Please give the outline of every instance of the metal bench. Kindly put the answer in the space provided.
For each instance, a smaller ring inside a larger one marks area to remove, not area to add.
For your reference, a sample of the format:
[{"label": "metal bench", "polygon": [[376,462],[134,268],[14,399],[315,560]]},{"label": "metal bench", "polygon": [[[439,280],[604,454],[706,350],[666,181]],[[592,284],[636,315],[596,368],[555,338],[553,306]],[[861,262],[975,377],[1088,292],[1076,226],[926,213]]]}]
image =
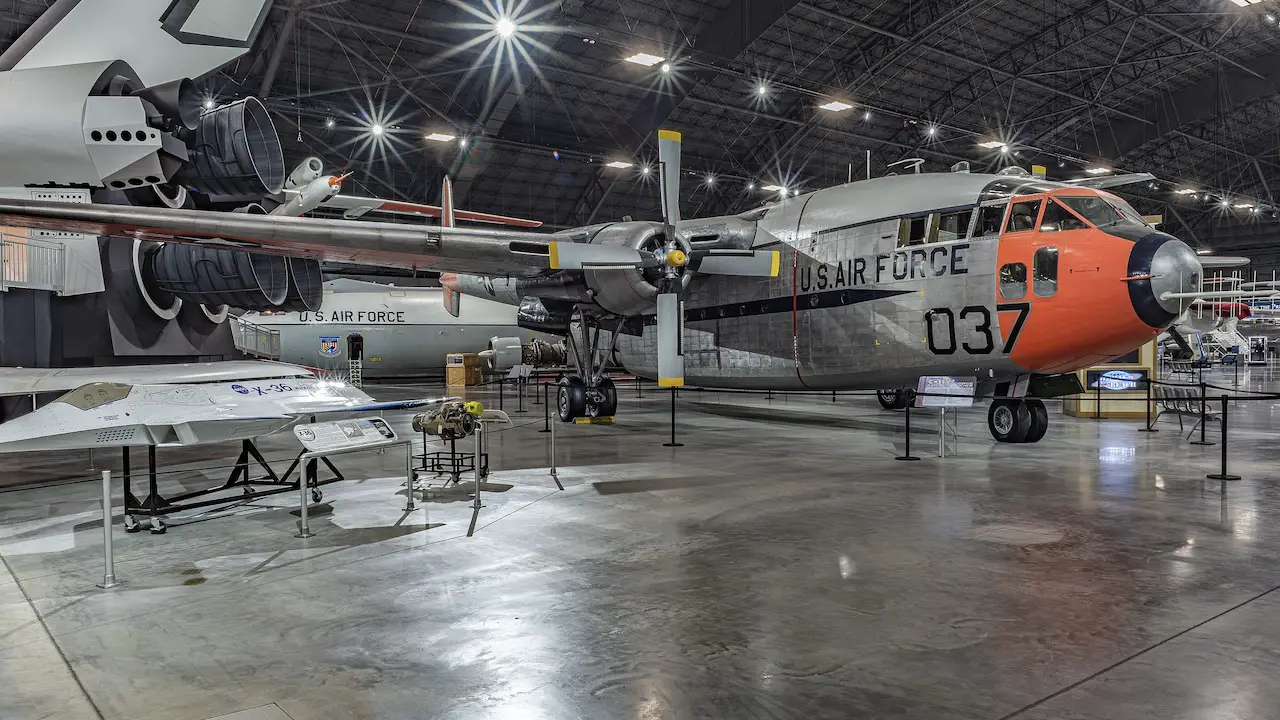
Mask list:
[{"label": "metal bench", "polygon": [[[1199,427],[1201,420],[1201,397],[1196,388],[1177,386],[1156,385],[1153,389],[1158,411],[1152,425],[1158,423],[1161,417],[1167,414],[1177,416],[1181,431],[1186,429],[1182,417],[1193,417],[1197,419],[1187,436],[1188,440]],[[1204,419],[1214,421],[1218,419],[1220,412],[1205,405]]]}]

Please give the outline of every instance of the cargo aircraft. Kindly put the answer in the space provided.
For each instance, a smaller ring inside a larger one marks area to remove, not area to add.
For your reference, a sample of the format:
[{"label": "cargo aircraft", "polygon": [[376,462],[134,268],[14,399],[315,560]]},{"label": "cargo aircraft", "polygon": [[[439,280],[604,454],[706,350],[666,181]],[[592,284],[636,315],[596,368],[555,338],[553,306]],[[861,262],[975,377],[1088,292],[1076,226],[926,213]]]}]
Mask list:
[{"label": "cargo aircraft", "polygon": [[514,304],[533,303],[570,338],[577,372],[560,380],[557,402],[560,419],[614,414],[618,397],[603,368],[611,359],[661,385],[790,390],[879,389],[885,406],[901,406],[921,376],[973,376],[980,396],[994,396],[988,415],[989,429],[999,442],[1034,442],[1043,437],[1049,420],[1040,398],[1079,390],[1072,372],[1130,352],[1172,325],[1201,293],[1202,262],[1187,244],[1150,226],[1126,201],[1102,189],[1151,176],[1123,176],[1066,183],[1038,179],[1016,167],[995,174],[918,172],[865,180],[791,197],[737,215],[683,220],[678,216],[679,133],[659,132],[664,220],[611,222],[545,234],[519,230],[442,227],[12,199],[0,199],[0,224],[170,242],[215,243],[249,250],[344,262],[442,271],[454,313],[463,293]]}]

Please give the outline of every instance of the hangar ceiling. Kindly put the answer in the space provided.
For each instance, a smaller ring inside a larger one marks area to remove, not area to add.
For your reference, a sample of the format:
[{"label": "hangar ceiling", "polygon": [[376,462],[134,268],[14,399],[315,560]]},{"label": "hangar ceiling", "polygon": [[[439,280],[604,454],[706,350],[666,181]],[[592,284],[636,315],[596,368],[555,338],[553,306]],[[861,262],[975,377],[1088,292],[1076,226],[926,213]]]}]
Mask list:
[{"label": "hangar ceiling", "polygon": [[[902,158],[923,157],[926,170],[943,170],[964,159],[979,171],[1012,163],[1045,165],[1052,179],[1080,177],[1090,167],[1155,173],[1163,182],[1128,189],[1143,212],[1164,215],[1169,229],[1200,245],[1260,247],[1277,234],[1275,178],[1280,167],[1277,78],[1280,73],[1280,3],[1219,0],[914,0],[277,0],[257,48],[203,84],[215,99],[256,94],[269,103],[291,163],[316,153],[335,169],[354,169],[358,193],[435,202],[444,173],[453,177],[460,207],[535,217],[554,227],[658,214],[656,175],[643,172],[656,159],[655,132],[660,125],[685,132],[685,215],[741,211],[772,198],[766,184],[804,191],[865,176],[868,151],[873,175]],[[41,0],[0,0],[3,40],[12,41],[49,5]],[[623,60],[642,51],[663,60],[647,66]],[[842,112],[819,109],[833,100],[852,106]],[[429,132],[455,136],[441,143],[423,139]]]}]

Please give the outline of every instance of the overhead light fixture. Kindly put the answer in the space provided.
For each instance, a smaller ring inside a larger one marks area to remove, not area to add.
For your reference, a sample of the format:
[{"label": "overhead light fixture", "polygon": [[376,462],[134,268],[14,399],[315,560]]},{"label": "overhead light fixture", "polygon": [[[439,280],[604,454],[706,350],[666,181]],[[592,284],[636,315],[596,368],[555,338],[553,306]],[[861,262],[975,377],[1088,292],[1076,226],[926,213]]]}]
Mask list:
[{"label": "overhead light fixture", "polygon": [[1112,171],[1110,168],[1102,166],[1094,166],[1092,167],[1085,168],[1085,172],[1092,175],[1099,175],[1111,173]]},{"label": "overhead light fixture", "polygon": [[1199,255],[1205,255],[1212,254],[1213,250],[1206,248],[1200,248],[1195,251]]},{"label": "overhead light fixture", "polygon": [[666,74],[671,72],[671,65],[668,63],[663,63],[660,69],[662,73]]},{"label": "overhead light fixture", "polygon": [[863,120],[868,122],[871,118],[871,112],[869,111],[865,111],[863,116]]},{"label": "overhead light fixture", "polygon": [[499,18],[494,28],[498,35],[504,38],[509,38],[514,34],[517,28],[514,22],[506,16]]},{"label": "overhead light fixture", "polygon": [[760,84],[757,89],[757,95],[764,96],[768,94],[768,88],[765,84]]},{"label": "overhead light fixture", "polygon": [[333,119],[331,118],[326,121],[326,127],[330,129],[334,128],[337,122]]},{"label": "overhead light fixture", "polygon": [[1233,205],[1234,208],[1239,209],[1244,209],[1253,208],[1252,204],[1248,203],[1238,203]]},{"label": "overhead light fixture", "polygon": [[434,132],[425,136],[425,140],[436,142],[449,142],[454,140],[456,136],[452,134],[440,132]]},{"label": "overhead light fixture", "polygon": [[747,187],[747,191],[752,191],[756,188],[755,187],[754,183],[749,183]]},{"label": "overhead light fixture", "polygon": [[833,100],[818,106],[821,109],[833,112],[842,112],[851,109],[854,105],[837,100]]},{"label": "overhead light fixture", "polygon": [[461,148],[465,148],[468,146],[468,142],[469,142],[467,138],[464,138],[459,141],[459,145]]},{"label": "overhead light fixture", "polygon": [[710,186],[714,185],[714,176],[710,175],[708,175],[705,180],[707,185]]},{"label": "overhead light fixture", "polygon": [[1176,194],[1181,195],[1191,195],[1197,192],[1193,189],[1189,188],[1184,188],[1176,191]]},{"label": "overhead light fixture", "polygon": [[624,61],[647,67],[651,67],[663,61],[664,57],[642,52],[639,52],[625,59]]},{"label": "overhead light fixture", "polygon": [[932,137],[932,136],[936,136],[937,132],[937,127],[932,125],[927,128],[927,134]]},{"label": "overhead light fixture", "polygon": [[1007,149],[1007,145],[1003,141],[997,140],[987,140],[989,141],[980,142],[979,146],[986,149],[1005,148]]},{"label": "overhead light fixture", "polygon": [[642,167],[641,172],[644,175],[649,175],[651,170],[650,166],[646,165]]},{"label": "overhead light fixture", "polygon": [[375,136],[382,136],[385,130],[382,124],[375,124],[370,127],[370,132]]},{"label": "overhead light fixture", "polygon": [[761,187],[762,191],[773,192],[781,192],[785,194],[786,188],[782,186],[774,184],[769,184]]},{"label": "overhead light fixture", "polygon": [[213,109],[215,105],[214,100],[210,99],[206,99],[203,104],[203,107],[207,110]]},{"label": "overhead light fixture", "polygon": [[1221,206],[1225,208],[1229,208],[1231,203],[1227,200],[1226,201],[1225,199],[1221,201]]},{"label": "overhead light fixture", "polygon": [[[624,169],[632,167],[635,163],[624,161],[619,160],[617,161],[613,161],[605,164],[606,167],[620,169]],[[645,170],[647,171],[647,167]]]},{"label": "overhead light fixture", "polygon": [[792,195],[794,196],[798,196],[799,192],[799,190],[797,189],[793,189],[792,191]]}]

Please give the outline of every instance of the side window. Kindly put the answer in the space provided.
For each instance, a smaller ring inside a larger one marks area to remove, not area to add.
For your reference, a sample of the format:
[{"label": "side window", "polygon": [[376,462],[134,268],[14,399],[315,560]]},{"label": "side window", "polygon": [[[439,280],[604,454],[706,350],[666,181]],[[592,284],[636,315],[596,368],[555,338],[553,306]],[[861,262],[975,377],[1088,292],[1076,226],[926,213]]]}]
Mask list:
[{"label": "side window", "polygon": [[1046,208],[1039,230],[1045,232],[1085,229],[1089,226],[1071,213],[1060,203],[1050,200]]},{"label": "side window", "polygon": [[1035,252],[1033,263],[1033,287],[1035,295],[1039,297],[1048,297],[1054,295],[1057,289],[1058,267],[1058,249],[1054,247],[1042,247]]},{"label": "side window", "polygon": [[978,236],[994,235],[999,233],[1007,204],[981,206],[978,223],[974,233]]},{"label": "side window", "polygon": [[972,213],[971,209],[959,212],[942,214],[938,222],[937,240],[943,242],[963,239],[967,236],[970,219]]},{"label": "side window", "polygon": [[898,246],[903,247],[914,245],[922,244],[926,242],[928,222],[928,216],[911,218],[903,218],[901,221]]},{"label": "side window", "polygon": [[1035,229],[1035,222],[1038,215],[1041,202],[1040,200],[1017,202],[1012,207],[1008,224],[1006,228],[1006,232],[1030,231]]},{"label": "side window", "polygon": [[1027,288],[1026,277],[1026,266],[1021,263],[1004,264],[1000,269],[1000,293],[1005,300],[1016,300],[1025,297]]}]

